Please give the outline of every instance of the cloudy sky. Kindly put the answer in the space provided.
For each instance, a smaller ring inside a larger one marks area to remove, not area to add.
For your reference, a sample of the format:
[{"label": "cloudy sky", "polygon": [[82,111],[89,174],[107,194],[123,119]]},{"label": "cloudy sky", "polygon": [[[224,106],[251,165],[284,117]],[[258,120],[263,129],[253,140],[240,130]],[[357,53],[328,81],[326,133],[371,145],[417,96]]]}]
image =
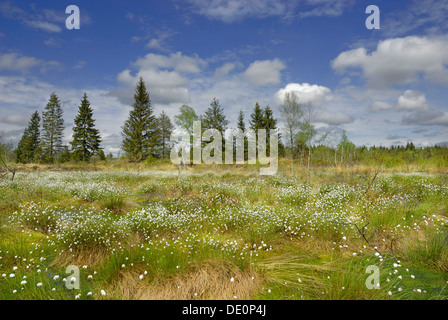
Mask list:
[{"label": "cloudy sky", "polygon": [[[249,116],[256,102],[273,107],[276,117],[285,92],[295,91],[302,101],[312,101],[318,112],[318,128],[345,128],[350,139],[357,145],[379,145],[404,144],[409,140],[418,145],[431,145],[448,140],[448,1],[420,0],[413,1],[297,0],[208,0],[128,1],[122,0],[96,1],[76,0],[81,12],[81,29],[69,30],[65,27],[67,1],[0,1],[0,133],[4,138],[16,144],[34,110],[42,111],[51,93],[56,92],[62,101],[66,126],[65,141],[70,142],[73,121],[83,93],[87,92],[95,112],[96,122],[103,136],[105,151],[115,153],[119,150],[121,126],[128,116],[137,79],[141,76],[147,83],[156,115],[163,110],[173,118],[182,104],[189,104],[201,115],[214,97],[219,99],[233,128],[240,109]],[[368,16],[365,12],[368,5],[377,5],[381,11],[381,30],[368,30],[364,24]]]}]

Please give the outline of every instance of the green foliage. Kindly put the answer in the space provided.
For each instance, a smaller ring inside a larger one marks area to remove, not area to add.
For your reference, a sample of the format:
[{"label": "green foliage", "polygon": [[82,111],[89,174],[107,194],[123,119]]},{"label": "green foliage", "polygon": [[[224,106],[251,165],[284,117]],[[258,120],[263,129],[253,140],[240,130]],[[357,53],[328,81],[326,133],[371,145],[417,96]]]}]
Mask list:
[{"label": "green foliage", "polygon": [[264,111],[260,106],[258,102],[257,102],[254,109],[253,113],[250,115],[250,119],[249,124],[250,122],[250,128],[254,130],[263,129],[264,127]]},{"label": "green foliage", "polygon": [[157,120],[160,131],[161,145],[161,155],[164,159],[169,157],[169,152],[170,140],[171,134],[174,128],[173,124],[172,124],[170,119],[166,114],[163,110]]},{"label": "green foliage", "polygon": [[56,94],[52,93],[49,101],[45,108],[45,111],[43,112],[42,121],[43,127],[41,139],[42,159],[45,162],[52,163],[56,160],[56,156],[62,151],[63,147],[62,141],[63,135],[64,126],[63,113],[60,101]]},{"label": "green foliage", "polygon": [[41,119],[39,113],[36,111],[31,117],[28,126],[25,130],[16,150],[16,161],[20,163],[28,163],[33,162],[38,152],[40,141],[40,123]]},{"label": "green foliage", "polygon": [[211,103],[209,108],[206,110],[205,114],[202,118],[202,129],[205,130],[211,129],[215,129],[219,131],[223,137],[229,123],[224,113],[224,110],[219,103],[218,99],[214,98]]},{"label": "green foliage", "polygon": [[181,128],[185,129],[186,130],[190,133],[192,133],[193,129],[193,123],[199,119],[194,109],[186,105],[184,105],[180,107],[180,114],[175,116],[175,124]]},{"label": "green foliage", "polygon": [[122,145],[123,150],[131,161],[138,162],[144,161],[150,154],[155,154],[157,146],[159,145],[160,135],[157,125],[157,121],[154,115],[149,95],[147,91],[146,86],[142,78],[141,77],[137,85],[134,97],[135,101],[133,108],[130,112],[129,117],[124,124],[122,134],[123,138]]},{"label": "green foliage", "polygon": [[75,119],[75,125],[73,129],[73,141],[71,142],[74,159],[80,161],[88,161],[91,157],[99,152],[100,148],[101,138],[99,132],[95,127],[95,121],[93,118],[93,111],[91,107],[86,93],[85,93],[78,111],[78,113]]},{"label": "green foliage", "polygon": [[246,128],[244,117],[244,114],[242,110],[239,112],[238,119],[237,128],[244,132],[245,132]]}]

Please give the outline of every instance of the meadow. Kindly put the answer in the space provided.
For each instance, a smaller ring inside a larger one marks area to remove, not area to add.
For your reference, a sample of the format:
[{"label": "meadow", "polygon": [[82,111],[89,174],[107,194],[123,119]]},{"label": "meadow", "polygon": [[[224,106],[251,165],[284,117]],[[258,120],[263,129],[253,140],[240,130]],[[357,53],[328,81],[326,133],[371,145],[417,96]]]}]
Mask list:
[{"label": "meadow", "polygon": [[[0,300],[101,299],[202,300],[215,299],[238,300],[242,299],[263,300],[384,300],[436,300],[448,298],[448,174],[446,170],[421,170],[417,168],[377,170],[373,167],[362,166],[298,168],[292,176],[285,160],[276,176],[260,176],[258,166],[197,166],[185,169],[179,178],[176,166],[170,164],[140,165],[118,163],[92,166],[21,166],[13,179],[0,179]],[[375,289],[366,288],[367,268],[373,265],[380,269],[380,287]],[[74,279],[66,270],[71,265],[79,267],[79,279]],[[80,290],[68,290],[65,282],[79,280]]]}]

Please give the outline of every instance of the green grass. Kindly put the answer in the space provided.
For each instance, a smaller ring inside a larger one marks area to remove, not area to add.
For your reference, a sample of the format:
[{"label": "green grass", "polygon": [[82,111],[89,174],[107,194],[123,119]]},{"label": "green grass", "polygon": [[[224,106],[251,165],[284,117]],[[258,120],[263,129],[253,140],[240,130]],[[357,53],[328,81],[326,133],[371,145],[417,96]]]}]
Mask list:
[{"label": "green grass", "polygon": [[[215,297],[230,297],[234,289],[243,297],[253,299],[328,299],[333,300],[382,299],[446,299],[448,295],[447,281],[448,251],[448,191],[446,174],[381,174],[366,193],[373,174],[369,171],[352,169],[298,171],[295,177],[288,176],[288,170],[273,177],[260,177],[251,166],[233,171],[204,172],[202,168],[186,170],[179,181],[175,170],[165,171],[56,172],[19,173],[15,182],[0,180],[0,299],[117,299],[133,297],[127,291],[137,285],[142,296],[151,296],[150,292],[165,290],[167,297],[191,298],[192,292],[184,292],[180,296],[170,289],[180,282],[198,291],[213,292]],[[64,270],[71,265],[79,266],[81,276],[81,290],[68,290],[61,279],[70,277]],[[366,268],[371,265],[380,267],[381,289],[368,291],[365,284],[367,277]],[[211,280],[201,270],[209,272],[214,268],[221,271]],[[366,226],[362,236],[354,225],[361,229]],[[383,254],[377,257],[373,246]],[[188,283],[205,279],[203,283]]]}]

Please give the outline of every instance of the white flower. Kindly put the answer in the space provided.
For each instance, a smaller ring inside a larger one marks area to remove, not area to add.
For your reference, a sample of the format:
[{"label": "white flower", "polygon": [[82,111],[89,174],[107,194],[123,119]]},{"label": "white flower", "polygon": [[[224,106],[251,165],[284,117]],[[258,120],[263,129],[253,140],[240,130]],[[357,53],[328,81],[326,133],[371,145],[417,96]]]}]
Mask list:
[{"label": "white flower", "polygon": [[106,292],[103,290],[101,290],[101,294],[102,296],[106,296]]},{"label": "white flower", "polygon": [[144,276],[142,275],[140,275],[139,278],[141,280],[143,280]]},{"label": "white flower", "polygon": [[53,281],[54,279],[55,281],[59,279],[60,278],[59,275],[57,275],[53,277]]},{"label": "white flower", "polygon": [[415,276],[413,275],[410,276],[412,277],[410,278],[415,279]]},{"label": "white flower", "polygon": [[392,292],[390,290],[388,293],[389,296],[392,296]]},{"label": "white flower", "polygon": [[42,283],[37,283],[37,287],[42,287]]},{"label": "white flower", "polygon": [[233,277],[229,280],[232,282],[234,282],[235,279]]},{"label": "white flower", "polygon": [[27,282],[28,281],[24,280],[21,282],[21,285],[25,285]]}]

